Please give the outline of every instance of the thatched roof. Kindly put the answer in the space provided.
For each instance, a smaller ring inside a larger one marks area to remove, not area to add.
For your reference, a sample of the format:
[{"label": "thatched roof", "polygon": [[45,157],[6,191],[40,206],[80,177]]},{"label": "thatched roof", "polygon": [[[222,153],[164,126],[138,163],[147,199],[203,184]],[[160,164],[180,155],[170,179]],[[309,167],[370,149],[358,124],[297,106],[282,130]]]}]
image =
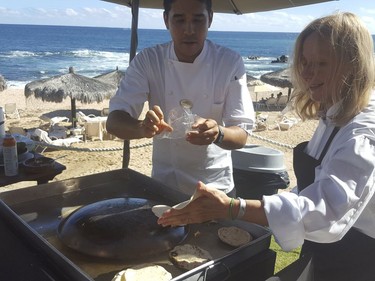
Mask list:
[{"label": "thatched roof", "polygon": [[278,87],[283,88],[293,88],[290,75],[290,70],[291,69],[288,68],[280,70],[277,71],[264,74],[260,77],[260,80],[265,83]]},{"label": "thatched roof", "polygon": [[117,88],[119,85],[121,81],[121,80],[125,74],[123,71],[118,70],[118,68],[116,68],[116,70],[99,75],[94,77],[96,79],[101,81],[102,82],[113,85],[114,86]]},{"label": "thatched roof", "polygon": [[115,94],[117,87],[104,83],[99,80],[87,77],[74,73],[73,69],[71,68],[69,73],[35,81],[26,84],[24,93],[26,97],[34,95],[37,98],[50,102],[62,102],[65,98],[69,97],[83,103],[101,102],[105,99],[109,98]]},{"label": "thatched roof", "polygon": [[257,78],[247,74],[247,86],[249,87],[259,85],[263,85],[264,83]]}]

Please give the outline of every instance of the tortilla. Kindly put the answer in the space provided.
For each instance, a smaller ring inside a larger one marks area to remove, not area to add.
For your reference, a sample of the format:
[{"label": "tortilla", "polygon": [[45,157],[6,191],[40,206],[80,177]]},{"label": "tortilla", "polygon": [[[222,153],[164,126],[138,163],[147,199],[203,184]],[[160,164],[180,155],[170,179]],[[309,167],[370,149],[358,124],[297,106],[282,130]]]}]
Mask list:
[{"label": "tortilla", "polygon": [[145,264],[139,265],[134,267],[123,270],[116,274],[112,280],[113,281],[143,281],[147,280],[160,281],[168,281],[172,279],[172,275],[166,270],[161,266],[154,264]]},{"label": "tortilla", "polygon": [[253,238],[250,233],[240,228],[233,226],[229,227],[221,227],[218,231],[218,235],[221,241],[232,246],[237,247],[244,245],[248,243],[253,240]]},{"label": "tortilla", "polygon": [[178,267],[185,270],[190,270],[213,259],[209,252],[197,246],[189,244],[185,244],[183,245],[177,245],[174,249],[170,251],[169,256],[172,262]]}]

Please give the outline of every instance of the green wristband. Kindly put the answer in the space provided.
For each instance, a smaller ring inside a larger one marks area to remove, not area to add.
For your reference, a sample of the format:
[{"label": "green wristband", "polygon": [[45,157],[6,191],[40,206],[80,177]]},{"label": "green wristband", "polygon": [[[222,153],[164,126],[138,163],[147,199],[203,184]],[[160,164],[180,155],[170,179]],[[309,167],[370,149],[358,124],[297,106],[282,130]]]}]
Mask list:
[{"label": "green wristband", "polygon": [[234,198],[231,198],[230,205],[229,203],[229,208],[228,212],[229,218],[233,220],[234,219],[233,216],[232,211],[234,202]]}]

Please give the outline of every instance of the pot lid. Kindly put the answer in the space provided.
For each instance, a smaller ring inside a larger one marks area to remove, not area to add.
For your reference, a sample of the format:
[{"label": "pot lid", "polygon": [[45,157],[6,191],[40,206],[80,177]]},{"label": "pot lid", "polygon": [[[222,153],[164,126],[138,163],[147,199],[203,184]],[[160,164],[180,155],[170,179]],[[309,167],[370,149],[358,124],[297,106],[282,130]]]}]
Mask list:
[{"label": "pot lid", "polygon": [[58,228],[58,236],[65,245],[75,250],[88,255],[107,258],[124,259],[135,259],[147,257],[167,251],[171,249],[186,238],[188,232],[186,227],[165,228],[157,224],[157,218],[151,210],[152,206],[162,203],[140,198],[116,198],[101,201],[81,207],[62,220]]}]

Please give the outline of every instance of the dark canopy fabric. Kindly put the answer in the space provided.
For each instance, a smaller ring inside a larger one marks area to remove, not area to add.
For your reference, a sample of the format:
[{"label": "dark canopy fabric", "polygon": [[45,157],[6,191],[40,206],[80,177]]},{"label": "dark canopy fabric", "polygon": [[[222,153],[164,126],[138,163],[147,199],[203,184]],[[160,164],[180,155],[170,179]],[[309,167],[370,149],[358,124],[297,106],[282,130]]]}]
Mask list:
[{"label": "dark canopy fabric", "polygon": [[264,74],[260,77],[260,80],[265,83],[270,84],[270,85],[282,88],[293,88],[290,75],[290,68],[280,70]]},{"label": "dark canopy fabric", "polygon": [[[325,2],[334,1],[334,0],[271,0],[213,0],[213,8],[214,12],[221,13],[228,13],[241,14],[258,12],[267,11],[300,6]],[[139,0],[139,7],[144,8],[150,8],[163,9],[163,0]],[[134,1],[130,0],[103,0],[103,1],[115,3],[126,6],[131,7]]]}]

